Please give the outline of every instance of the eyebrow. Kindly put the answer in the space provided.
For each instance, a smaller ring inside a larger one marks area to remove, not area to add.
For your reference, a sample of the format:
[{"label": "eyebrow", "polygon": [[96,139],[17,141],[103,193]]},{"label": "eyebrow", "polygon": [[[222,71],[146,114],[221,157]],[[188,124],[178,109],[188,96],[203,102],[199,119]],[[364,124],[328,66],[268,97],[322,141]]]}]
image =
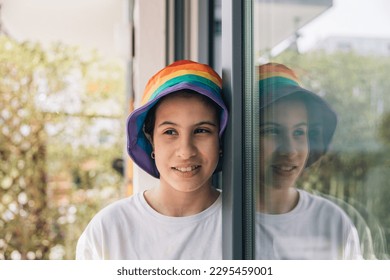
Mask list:
[{"label": "eyebrow", "polygon": [[[266,123],[261,123],[260,126],[272,125],[277,126],[283,126],[278,123],[270,122],[264,122]],[[308,126],[308,123],[306,122],[301,122],[295,125],[294,126],[294,127],[307,126]]]},{"label": "eyebrow", "polygon": [[[209,121],[203,121],[196,123],[194,126],[204,125],[208,125],[216,127],[217,126],[216,123]],[[160,127],[166,125],[178,126],[179,125],[174,122],[170,121],[165,121],[158,125],[158,127]]]}]

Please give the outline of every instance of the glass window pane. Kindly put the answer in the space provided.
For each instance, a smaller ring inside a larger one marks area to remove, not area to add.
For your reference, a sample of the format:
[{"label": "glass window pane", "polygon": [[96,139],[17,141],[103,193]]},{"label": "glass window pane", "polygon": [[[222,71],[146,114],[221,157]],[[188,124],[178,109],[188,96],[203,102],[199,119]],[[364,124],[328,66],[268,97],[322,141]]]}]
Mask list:
[{"label": "glass window pane", "polygon": [[254,205],[253,192],[258,171],[256,163],[258,159],[258,145],[253,145],[259,141],[256,134],[259,118],[255,118],[259,103],[257,97],[253,94],[253,45],[252,28],[253,0],[241,1],[227,0],[222,2],[222,37],[223,45],[221,50],[222,56],[222,64],[223,90],[229,109],[229,124],[224,137],[224,160],[222,176],[223,180],[223,259],[253,259],[253,239],[254,235],[253,224]]},{"label": "glass window pane", "polygon": [[260,185],[256,203],[256,259],[387,259],[390,245],[390,221],[388,217],[390,192],[388,187],[390,135],[388,131],[390,120],[389,80],[387,74],[390,68],[390,30],[384,26],[389,26],[390,5],[388,1],[351,0],[317,1],[283,0],[255,0],[254,25],[255,62],[258,72],[260,104]]}]

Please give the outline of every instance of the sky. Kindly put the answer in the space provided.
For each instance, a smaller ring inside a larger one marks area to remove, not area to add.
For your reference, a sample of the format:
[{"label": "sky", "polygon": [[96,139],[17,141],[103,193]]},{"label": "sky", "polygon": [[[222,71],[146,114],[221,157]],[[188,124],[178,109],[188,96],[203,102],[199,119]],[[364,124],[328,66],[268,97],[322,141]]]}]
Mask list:
[{"label": "sky", "polygon": [[390,38],[390,0],[333,0],[333,6],[316,19],[308,24],[300,30],[301,37],[298,44],[300,51],[305,51],[315,46],[316,42],[331,36],[347,36],[358,37],[381,38]]}]

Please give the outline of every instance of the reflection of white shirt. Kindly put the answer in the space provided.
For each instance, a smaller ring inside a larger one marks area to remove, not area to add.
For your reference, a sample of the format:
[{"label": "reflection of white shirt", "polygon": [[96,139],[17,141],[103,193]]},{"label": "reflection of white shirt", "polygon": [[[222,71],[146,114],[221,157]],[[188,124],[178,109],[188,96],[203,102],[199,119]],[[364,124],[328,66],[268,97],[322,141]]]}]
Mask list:
[{"label": "reflection of white shirt", "polygon": [[137,259],[141,260],[162,259],[222,259],[222,200],[221,196],[207,209],[195,215],[183,217],[171,217],[162,215],[150,207],[141,193],[116,202],[99,212],[91,221],[79,239],[76,252],[76,259]]},{"label": "reflection of white shirt", "polygon": [[297,259],[301,260],[310,259],[361,259],[358,234],[352,223],[343,210],[331,202],[323,198],[308,193],[299,189],[299,201],[296,207],[290,213],[274,215],[270,214],[256,213],[256,259]]}]

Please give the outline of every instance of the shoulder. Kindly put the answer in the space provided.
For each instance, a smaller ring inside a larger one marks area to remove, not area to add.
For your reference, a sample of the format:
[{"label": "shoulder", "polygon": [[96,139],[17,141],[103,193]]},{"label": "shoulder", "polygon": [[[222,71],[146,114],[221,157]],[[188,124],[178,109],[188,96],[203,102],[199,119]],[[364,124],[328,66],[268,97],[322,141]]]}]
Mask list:
[{"label": "shoulder", "polygon": [[106,258],[105,254],[106,250],[103,244],[109,244],[112,239],[117,240],[121,239],[122,230],[129,232],[136,227],[139,211],[137,211],[141,206],[139,195],[137,194],[130,197],[119,200],[110,204],[98,212],[91,220],[88,224],[79,238],[76,249],[76,259],[102,259]]},{"label": "shoulder", "polygon": [[300,196],[300,200],[302,200],[302,207],[306,210],[317,212],[319,212],[327,216],[333,216],[333,218],[339,217],[343,219],[348,219],[347,215],[346,214],[342,208],[332,201],[324,197],[314,194],[308,192],[303,190],[299,190]]},{"label": "shoulder", "polygon": [[323,197],[319,195],[313,194],[300,190],[300,193],[302,193],[302,197],[307,200],[305,203],[305,213],[309,213],[310,219],[319,225],[325,225],[334,232],[341,233],[344,241],[347,240],[353,241],[352,243],[359,244],[355,226],[350,216],[346,213],[344,209],[338,205],[336,201],[332,201],[331,198]]},{"label": "shoulder", "polygon": [[108,227],[114,224],[122,222],[124,220],[128,221],[131,217],[132,213],[139,212],[139,210],[142,206],[142,201],[140,198],[140,194],[135,194],[129,197],[123,198],[110,204],[99,211],[92,219],[89,224],[89,226],[100,227],[104,226]]},{"label": "shoulder", "polygon": [[339,207],[329,200],[323,197],[316,194],[310,193],[304,190],[299,189],[300,199],[308,205],[306,206],[317,207],[327,207],[331,208],[335,207],[337,208]]}]

